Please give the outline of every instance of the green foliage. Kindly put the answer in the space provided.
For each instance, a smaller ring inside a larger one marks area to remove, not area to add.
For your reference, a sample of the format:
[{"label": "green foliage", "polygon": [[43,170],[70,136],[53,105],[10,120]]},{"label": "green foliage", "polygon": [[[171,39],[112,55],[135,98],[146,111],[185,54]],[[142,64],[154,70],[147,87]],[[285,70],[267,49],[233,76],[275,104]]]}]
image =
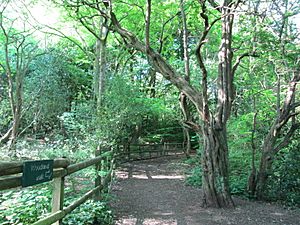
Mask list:
[{"label": "green foliage", "polygon": [[190,172],[189,172],[185,182],[189,185],[195,186],[197,187],[201,187],[202,185],[202,169],[200,165],[193,167]]},{"label": "green foliage", "polygon": [[80,86],[82,83],[78,84],[77,77],[81,76],[84,77],[84,72],[79,69],[81,68],[76,68],[68,62],[68,56],[62,55],[62,53],[58,51],[50,51],[40,56],[35,60],[33,62],[30,67],[30,73],[25,77],[24,92],[25,106],[29,107],[24,120],[24,126],[28,126],[28,124],[32,124],[31,126],[36,133],[51,131],[55,127],[59,127],[59,116],[70,109],[72,100],[79,94],[76,85]]},{"label": "green foliage", "polygon": [[268,186],[267,190],[266,195],[270,200],[281,201],[285,202],[286,204],[300,207],[300,204],[300,154],[299,150],[300,146],[300,142],[295,140],[288,148],[283,149],[278,153],[272,169],[273,173],[271,174],[268,182]]},{"label": "green foliage", "polygon": [[[175,118],[173,105],[166,101],[160,98],[151,98],[147,97],[146,93],[141,91],[140,90],[138,85],[132,85],[132,81],[125,77],[117,76],[110,80],[105,96],[106,104],[100,109],[96,119],[97,123],[97,135],[103,142],[110,143],[116,142],[119,143],[125,143],[135,136],[138,138],[142,136],[144,137],[144,141],[148,141],[152,142],[156,141],[160,141],[164,133],[167,133],[162,130],[166,127],[170,127],[171,123],[174,127]],[[136,130],[142,128],[141,134]]]},{"label": "green foliage", "polygon": [[197,187],[201,187],[202,185],[202,169],[200,163],[200,158],[196,156],[197,157],[192,157],[186,160],[185,159],[185,163],[189,165],[190,166],[186,172],[187,176],[185,182],[186,184]]},{"label": "green foliage", "polygon": [[110,210],[105,202],[96,202],[92,200],[88,200],[88,201],[77,208],[71,213],[66,216],[63,220],[63,225],[91,225],[96,224],[107,225],[112,224],[113,220],[112,211]]},{"label": "green foliage", "polygon": [[[44,185],[41,185],[20,190],[3,192],[0,196],[0,225],[10,225],[31,224],[42,218],[51,211],[51,188]],[[113,219],[111,211],[105,202],[94,202],[93,200],[89,200],[77,208],[70,214],[67,215],[63,220],[63,225],[69,225],[73,224],[84,225],[101,224],[105,225],[112,224]],[[73,195],[68,197],[65,202],[67,205],[74,201],[79,196]]]},{"label": "green foliage", "polygon": [[230,164],[229,162],[230,167],[229,172],[230,170],[230,189],[232,194],[241,195],[245,195],[246,193],[247,188],[248,176],[250,172],[251,158],[251,150],[249,149],[231,149],[229,156]]},{"label": "green foliage", "polygon": [[[4,133],[8,129],[10,121],[11,121],[12,117],[10,108],[8,99],[4,98],[2,100],[1,93],[0,95],[0,134]],[[2,91],[1,88],[2,89],[0,85],[0,92]]]},{"label": "green foliage", "polygon": [[42,187],[40,184],[39,189],[35,188],[28,188],[17,191],[11,191],[5,192],[0,195],[0,224],[4,225],[31,224],[36,221],[44,215],[50,211],[51,199],[51,192],[48,187]]}]

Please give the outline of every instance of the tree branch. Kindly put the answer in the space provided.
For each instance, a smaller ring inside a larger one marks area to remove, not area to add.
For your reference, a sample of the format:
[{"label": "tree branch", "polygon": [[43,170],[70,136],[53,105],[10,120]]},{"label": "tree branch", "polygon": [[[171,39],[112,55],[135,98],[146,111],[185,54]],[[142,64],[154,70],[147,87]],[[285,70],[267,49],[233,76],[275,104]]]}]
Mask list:
[{"label": "tree branch", "polygon": [[164,34],[165,26],[178,15],[179,15],[180,12],[177,13],[168,19],[163,23],[160,36],[159,40],[160,44],[159,48],[158,53],[161,53],[162,52],[164,37],[163,39]]},{"label": "tree branch", "polygon": [[8,140],[10,136],[13,129],[13,126],[11,126],[7,131],[0,139],[0,143],[6,143]]},{"label": "tree branch", "polygon": [[137,50],[143,53],[146,53],[150,60],[149,60],[152,65],[156,70],[158,72],[162,74],[164,78],[168,80],[173,84],[189,98],[195,105],[197,110],[201,116],[203,115],[202,110],[202,98],[198,90],[191,85],[181,76],[177,73],[174,69],[161,55],[156,52],[150,47],[148,54],[146,51],[146,47],[142,42],[137,39],[137,37],[127,30],[121,27],[121,26],[114,13],[111,10],[110,17],[112,22],[113,28],[112,26],[113,31],[117,32],[127,43],[127,47],[132,47]]},{"label": "tree branch", "polygon": [[219,18],[213,21],[211,25],[209,25],[209,20],[207,15],[206,14],[206,8],[205,1],[198,1],[200,2],[202,11],[201,10],[200,16],[203,18],[204,22],[204,30],[198,42],[198,44],[196,48],[196,57],[202,72],[202,91],[203,107],[204,113],[203,111],[204,118],[202,119],[207,120],[209,120],[210,116],[208,102],[208,90],[207,77],[208,73],[202,57],[201,50],[202,46],[207,42],[206,38],[209,32],[212,27],[217,21],[221,19],[222,18]]},{"label": "tree branch", "polygon": [[184,127],[188,128],[196,132],[200,132],[202,130],[200,125],[195,123],[191,121],[183,121],[182,123]]},{"label": "tree branch", "polygon": [[145,39],[146,51],[149,52],[150,48],[150,25],[151,9],[151,0],[147,0],[147,8],[145,20]]},{"label": "tree branch", "polygon": [[297,124],[292,125],[282,141],[274,148],[274,153],[276,153],[283,148],[287,146],[290,142],[291,137],[292,137],[296,130],[300,128],[300,123],[295,123]]},{"label": "tree branch", "polygon": [[220,12],[221,12],[220,7],[220,6],[216,1],[212,0],[208,0],[208,1],[211,5],[211,6]]},{"label": "tree branch", "polygon": [[297,102],[291,105],[291,109],[294,109],[300,106],[300,101],[298,102]]},{"label": "tree branch", "polygon": [[237,69],[241,62],[243,58],[248,57],[257,57],[259,56],[255,53],[252,53],[249,52],[245,53],[239,56],[236,61],[233,67],[232,72],[233,76],[234,76]]}]

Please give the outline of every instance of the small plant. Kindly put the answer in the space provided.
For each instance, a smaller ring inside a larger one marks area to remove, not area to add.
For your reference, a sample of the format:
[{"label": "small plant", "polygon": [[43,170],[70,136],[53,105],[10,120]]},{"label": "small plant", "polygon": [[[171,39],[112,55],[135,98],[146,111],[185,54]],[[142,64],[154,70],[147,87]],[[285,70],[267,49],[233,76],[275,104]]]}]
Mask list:
[{"label": "small plant", "polygon": [[51,199],[51,192],[48,187],[43,187],[38,189],[34,189],[28,188],[17,191],[12,191],[4,192],[0,197],[0,225],[6,225],[27,224],[31,224],[35,222],[43,215],[49,212],[51,204],[50,205]]},{"label": "small plant", "polygon": [[202,170],[200,165],[198,165],[194,167],[188,175],[186,179],[186,184],[193,186],[200,187],[202,186]]},{"label": "small plant", "polygon": [[63,220],[63,225],[97,225],[95,224],[107,225],[112,224],[113,220],[113,217],[112,212],[109,208],[105,202],[98,202],[91,200],[90,200],[85,203],[77,208],[70,214],[66,216]]}]

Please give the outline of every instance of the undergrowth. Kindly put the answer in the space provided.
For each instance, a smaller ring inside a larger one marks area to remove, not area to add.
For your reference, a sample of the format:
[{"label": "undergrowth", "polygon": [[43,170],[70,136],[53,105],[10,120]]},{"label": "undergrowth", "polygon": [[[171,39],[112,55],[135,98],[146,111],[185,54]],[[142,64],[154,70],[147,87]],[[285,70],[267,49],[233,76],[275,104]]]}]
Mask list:
[{"label": "undergrowth", "polygon": [[[2,192],[0,195],[0,225],[21,225],[31,224],[46,216],[51,210],[51,186],[42,184],[35,187],[31,187],[24,189]],[[90,200],[81,205],[63,219],[62,224],[65,225],[93,225],[100,224],[107,225],[112,224],[113,220],[112,213],[105,200],[97,202]],[[65,200],[65,206],[69,205],[78,198],[81,194],[73,195],[68,195],[68,192],[72,192],[72,190],[66,190],[67,196]]]}]

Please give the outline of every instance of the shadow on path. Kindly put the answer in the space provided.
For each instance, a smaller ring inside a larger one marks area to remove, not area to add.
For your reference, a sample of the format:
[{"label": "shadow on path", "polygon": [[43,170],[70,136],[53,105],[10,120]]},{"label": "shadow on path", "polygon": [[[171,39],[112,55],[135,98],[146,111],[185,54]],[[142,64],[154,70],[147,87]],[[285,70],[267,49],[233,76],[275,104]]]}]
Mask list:
[{"label": "shadow on path", "polygon": [[228,224],[245,225],[272,225],[276,224],[295,225],[300,225],[300,215],[299,211],[292,211],[283,209],[282,207],[265,203],[252,202],[239,199],[234,199],[238,206],[234,209],[209,209],[201,207],[201,190],[184,184],[184,170],[188,166],[181,162],[184,160],[174,157],[166,157],[158,159],[126,163],[116,172],[117,180],[113,186],[112,194],[115,198],[111,205],[116,215],[116,225],[224,225]]}]

